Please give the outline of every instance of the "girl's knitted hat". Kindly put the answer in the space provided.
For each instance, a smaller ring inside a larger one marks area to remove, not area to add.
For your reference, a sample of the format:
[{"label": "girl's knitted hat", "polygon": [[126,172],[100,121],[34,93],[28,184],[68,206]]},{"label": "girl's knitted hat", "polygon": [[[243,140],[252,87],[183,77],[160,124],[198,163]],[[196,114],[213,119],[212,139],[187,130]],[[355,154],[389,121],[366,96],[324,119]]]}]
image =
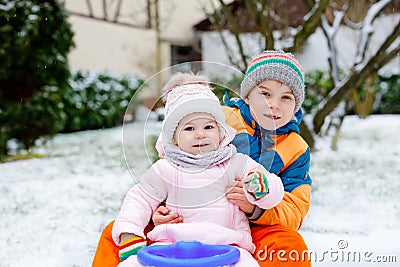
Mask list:
[{"label": "girl's knitted hat", "polygon": [[305,82],[303,69],[300,64],[291,53],[286,53],[283,51],[268,50],[263,52],[251,61],[248,67],[241,85],[240,91],[242,99],[245,99],[254,87],[263,81],[268,80],[275,80],[283,83],[290,87],[294,95],[296,104],[295,105],[295,113],[299,110],[304,100],[305,94]]},{"label": "girl's knitted hat", "polygon": [[183,73],[177,73],[166,83],[162,90],[163,98],[165,105],[165,117],[163,123],[163,140],[169,143],[173,142],[174,133],[181,119],[187,115],[196,112],[203,112],[211,114],[217,122],[220,128],[220,133],[223,137],[227,128],[225,115],[222,110],[219,100],[216,95],[212,92],[212,88],[208,84],[209,82],[206,77]]}]

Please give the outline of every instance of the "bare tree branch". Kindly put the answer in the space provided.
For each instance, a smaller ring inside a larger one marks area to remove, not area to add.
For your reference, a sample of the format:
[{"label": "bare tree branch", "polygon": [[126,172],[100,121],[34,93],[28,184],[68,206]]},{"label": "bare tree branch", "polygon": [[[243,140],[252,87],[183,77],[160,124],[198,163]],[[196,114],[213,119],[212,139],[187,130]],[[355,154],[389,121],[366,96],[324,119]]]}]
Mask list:
[{"label": "bare tree branch", "polygon": [[240,39],[240,33],[239,26],[233,14],[231,9],[229,8],[228,4],[225,4],[223,0],[219,0],[220,3],[222,8],[222,11],[226,18],[229,25],[231,26],[230,29],[234,36],[236,40],[238,47],[242,63],[241,66],[242,64],[246,70],[247,67],[247,60],[244,52],[243,45]]},{"label": "bare tree branch", "polygon": [[117,21],[120,14],[120,10],[122,5],[122,0],[118,0],[115,12],[113,21]]},{"label": "bare tree branch", "polygon": [[93,10],[90,0],[86,0],[86,3],[88,8],[89,16],[92,17],[94,16]]},{"label": "bare tree branch", "polygon": [[[314,33],[316,29],[321,23],[320,19],[322,15],[325,11],[331,0],[320,0],[318,4],[314,2],[314,6],[311,6],[310,10],[305,17],[303,24],[300,30],[295,34],[293,42],[292,47],[286,49],[291,52],[295,52],[299,50],[301,46],[308,38],[310,36]],[[305,1],[310,2],[309,5],[313,1]]]},{"label": "bare tree branch", "polygon": [[103,15],[105,20],[108,20],[107,9],[107,5],[106,1],[108,0],[103,0],[102,3],[103,11]]},{"label": "bare tree branch", "polygon": [[333,26],[329,25],[326,15],[322,15],[321,19],[322,25],[322,29],[327,39],[327,42],[330,53],[328,59],[330,67],[330,71],[334,87],[340,82],[339,75],[339,68],[337,60],[337,52],[335,40],[340,25],[345,15],[347,8],[345,5],[344,10],[334,12],[335,16],[332,25]]},{"label": "bare tree branch", "polygon": [[211,13],[207,12],[205,7],[203,7],[203,13],[205,14],[212,25],[212,27],[216,30],[225,49],[224,49],[227,54],[228,59],[231,64],[235,66],[237,65],[237,64],[234,59],[232,54],[233,52],[226,41],[226,39],[223,33],[222,25],[221,21],[221,17],[218,13],[217,8],[214,2],[210,0],[210,4],[215,12]]},{"label": "bare tree branch", "polygon": [[331,113],[334,108],[343,100],[348,93],[355,89],[359,87],[364,80],[371,75],[375,73],[381,68],[388,63],[397,56],[400,52],[400,47],[398,46],[392,50],[388,52],[386,51],[390,46],[398,37],[400,34],[400,24],[399,22],[392,32],[378,50],[379,52],[374,55],[360,70],[355,69],[353,75],[346,80],[342,86],[336,88],[325,102],[322,103],[322,108],[317,111],[314,117],[313,121],[314,127],[314,131],[316,134],[320,133],[321,128],[327,115]]},{"label": "bare tree branch", "polygon": [[369,9],[362,24],[363,24],[360,39],[359,46],[358,46],[354,64],[356,65],[361,64],[364,60],[367,48],[371,38],[372,32],[373,34],[373,29],[372,25],[374,21],[379,14],[380,11],[392,1],[390,0],[382,0],[372,5]]},{"label": "bare tree branch", "polygon": [[[365,40],[369,41],[371,32],[363,28],[372,26],[372,23],[391,1],[387,0],[361,2],[357,0],[302,0],[301,2],[309,12],[303,19],[303,25],[298,26],[294,31],[281,28],[290,26],[280,22],[277,28],[288,34],[288,40],[294,40],[291,44],[287,42],[286,50],[293,52],[301,50],[301,45],[305,43],[310,36],[315,33],[316,28],[321,26],[327,41],[329,50],[328,61],[330,68],[329,73],[334,87],[327,99],[321,102],[316,111],[312,114],[313,118],[312,124],[302,124],[302,131],[307,137],[307,141],[313,143],[313,137],[321,132],[321,127],[325,124],[325,120],[329,115],[331,125],[336,128],[336,138],[341,124],[337,123],[339,118],[341,122],[346,114],[346,106],[343,101],[352,101],[348,96],[353,90],[357,90],[366,79],[377,73],[379,69],[388,63],[400,53],[400,46],[394,47],[400,34],[399,25],[395,26],[393,31],[376,51],[375,55],[366,61],[365,52],[368,46],[368,42],[362,42]],[[357,43],[360,57],[356,61],[354,57],[350,58],[353,66],[348,72],[348,77],[341,81],[339,75],[340,66],[338,60],[338,53],[336,36],[338,32],[344,25],[361,32],[363,40]],[[258,32],[266,41],[265,46],[266,50],[276,41],[272,35],[272,25],[274,13],[274,8],[270,0],[242,0],[248,13],[256,24],[248,27],[252,29],[258,28]],[[226,26],[235,37],[244,63],[246,62],[242,47],[247,45],[238,38],[242,20],[233,16],[240,16],[241,12],[235,13],[230,9],[231,5],[225,4],[223,0],[219,0],[221,8],[213,23],[215,30],[220,31],[221,39],[230,60],[234,60],[230,52],[234,51],[237,55],[237,49],[224,39],[222,32]],[[332,8],[333,14],[332,21],[327,12],[328,7]],[[218,23],[223,22],[223,27],[218,27]]]},{"label": "bare tree branch", "polygon": [[148,20],[147,18],[147,28],[151,28],[152,26],[152,22],[151,18],[153,17],[152,12],[151,4],[150,1],[152,0],[147,0],[147,6],[146,11]]},{"label": "bare tree branch", "polygon": [[307,9],[311,9],[314,5],[315,7],[315,5],[317,1],[313,0],[302,0],[302,2],[305,6]]},{"label": "bare tree branch", "polygon": [[[249,1],[245,1],[246,6],[252,17],[257,23],[259,26],[259,30],[260,34],[264,37],[265,45],[264,44],[264,49],[273,49],[275,41],[273,37],[272,27],[271,27],[269,22],[270,20],[270,10],[268,10],[267,1],[265,0],[260,1],[256,0],[251,0]],[[262,6],[259,8],[256,6],[258,5]]]},{"label": "bare tree branch", "polygon": [[[107,4],[107,0],[102,0],[102,16],[95,16],[92,5],[90,0],[85,0],[87,8],[87,13],[79,11],[72,10],[68,10],[68,13],[72,15],[85,18],[89,18],[94,20],[101,21],[123,26],[132,28],[149,29],[151,28],[151,16],[152,14],[148,11],[151,9],[149,0],[146,0],[146,12],[147,16],[145,24],[140,22],[135,22],[136,17],[132,17],[132,22],[122,22],[118,20],[121,16],[121,11],[123,0],[116,0],[118,1],[116,5],[112,5],[113,10],[114,14],[112,18],[109,18],[107,10],[111,6]],[[139,14],[136,11],[135,14]]]}]

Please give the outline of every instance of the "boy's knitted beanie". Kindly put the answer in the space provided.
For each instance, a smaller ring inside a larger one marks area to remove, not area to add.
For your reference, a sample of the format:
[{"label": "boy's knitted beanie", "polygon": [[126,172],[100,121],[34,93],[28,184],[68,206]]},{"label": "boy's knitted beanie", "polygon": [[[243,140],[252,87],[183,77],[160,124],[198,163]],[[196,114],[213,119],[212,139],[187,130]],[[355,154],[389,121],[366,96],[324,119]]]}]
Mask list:
[{"label": "boy's knitted beanie", "polygon": [[291,53],[287,53],[280,51],[266,50],[252,60],[249,65],[245,74],[245,77],[241,84],[240,92],[243,99],[246,98],[253,88],[263,81],[268,80],[275,80],[283,83],[290,87],[293,92],[295,99],[295,113],[299,110],[304,100],[305,95],[304,74],[303,70],[301,66]]},{"label": "boy's knitted beanie", "polygon": [[217,122],[220,128],[220,132],[221,136],[224,136],[226,125],[226,119],[218,98],[212,91],[212,87],[209,86],[207,78],[191,74],[181,73],[177,73],[166,83],[162,90],[163,95],[163,99],[165,103],[165,117],[163,123],[163,140],[169,143],[173,142],[174,133],[181,119],[187,115],[196,112],[203,112],[211,114]]}]

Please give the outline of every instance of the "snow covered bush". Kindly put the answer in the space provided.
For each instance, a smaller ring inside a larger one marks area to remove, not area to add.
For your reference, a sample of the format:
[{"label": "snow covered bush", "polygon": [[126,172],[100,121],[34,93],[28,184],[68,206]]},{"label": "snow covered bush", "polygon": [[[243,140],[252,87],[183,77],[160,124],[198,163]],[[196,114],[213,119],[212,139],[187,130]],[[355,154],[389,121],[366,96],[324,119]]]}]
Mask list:
[{"label": "snow covered bush", "polygon": [[86,71],[75,71],[72,75],[69,81],[70,88],[62,97],[63,109],[66,115],[66,123],[63,132],[68,132],[92,129],[107,128],[122,124],[125,112],[131,99],[136,91],[144,82],[134,74],[124,75],[120,75],[103,72],[98,73]]}]

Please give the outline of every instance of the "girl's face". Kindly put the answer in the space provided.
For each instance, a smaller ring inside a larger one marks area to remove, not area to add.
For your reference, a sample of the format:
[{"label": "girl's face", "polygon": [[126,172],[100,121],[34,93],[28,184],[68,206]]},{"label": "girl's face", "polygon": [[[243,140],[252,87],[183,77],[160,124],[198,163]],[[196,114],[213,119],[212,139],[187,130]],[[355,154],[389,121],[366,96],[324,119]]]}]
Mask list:
[{"label": "girl's face", "polygon": [[252,89],[248,96],[244,101],[249,105],[251,114],[258,124],[263,128],[267,130],[275,130],[291,121],[294,115],[295,102],[295,98],[291,89],[286,84],[273,80],[265,80]]},{"label": "girl's face", "polygon": [[196,112],[188,115],[182,118],[177,127],[175,131],[174,138],[174,143],[183,151],[195,155],[207,153],[215,150],[218,148],[220,140],[220,131],[216,121],[212,115],[207,113],[200,112]]}]

